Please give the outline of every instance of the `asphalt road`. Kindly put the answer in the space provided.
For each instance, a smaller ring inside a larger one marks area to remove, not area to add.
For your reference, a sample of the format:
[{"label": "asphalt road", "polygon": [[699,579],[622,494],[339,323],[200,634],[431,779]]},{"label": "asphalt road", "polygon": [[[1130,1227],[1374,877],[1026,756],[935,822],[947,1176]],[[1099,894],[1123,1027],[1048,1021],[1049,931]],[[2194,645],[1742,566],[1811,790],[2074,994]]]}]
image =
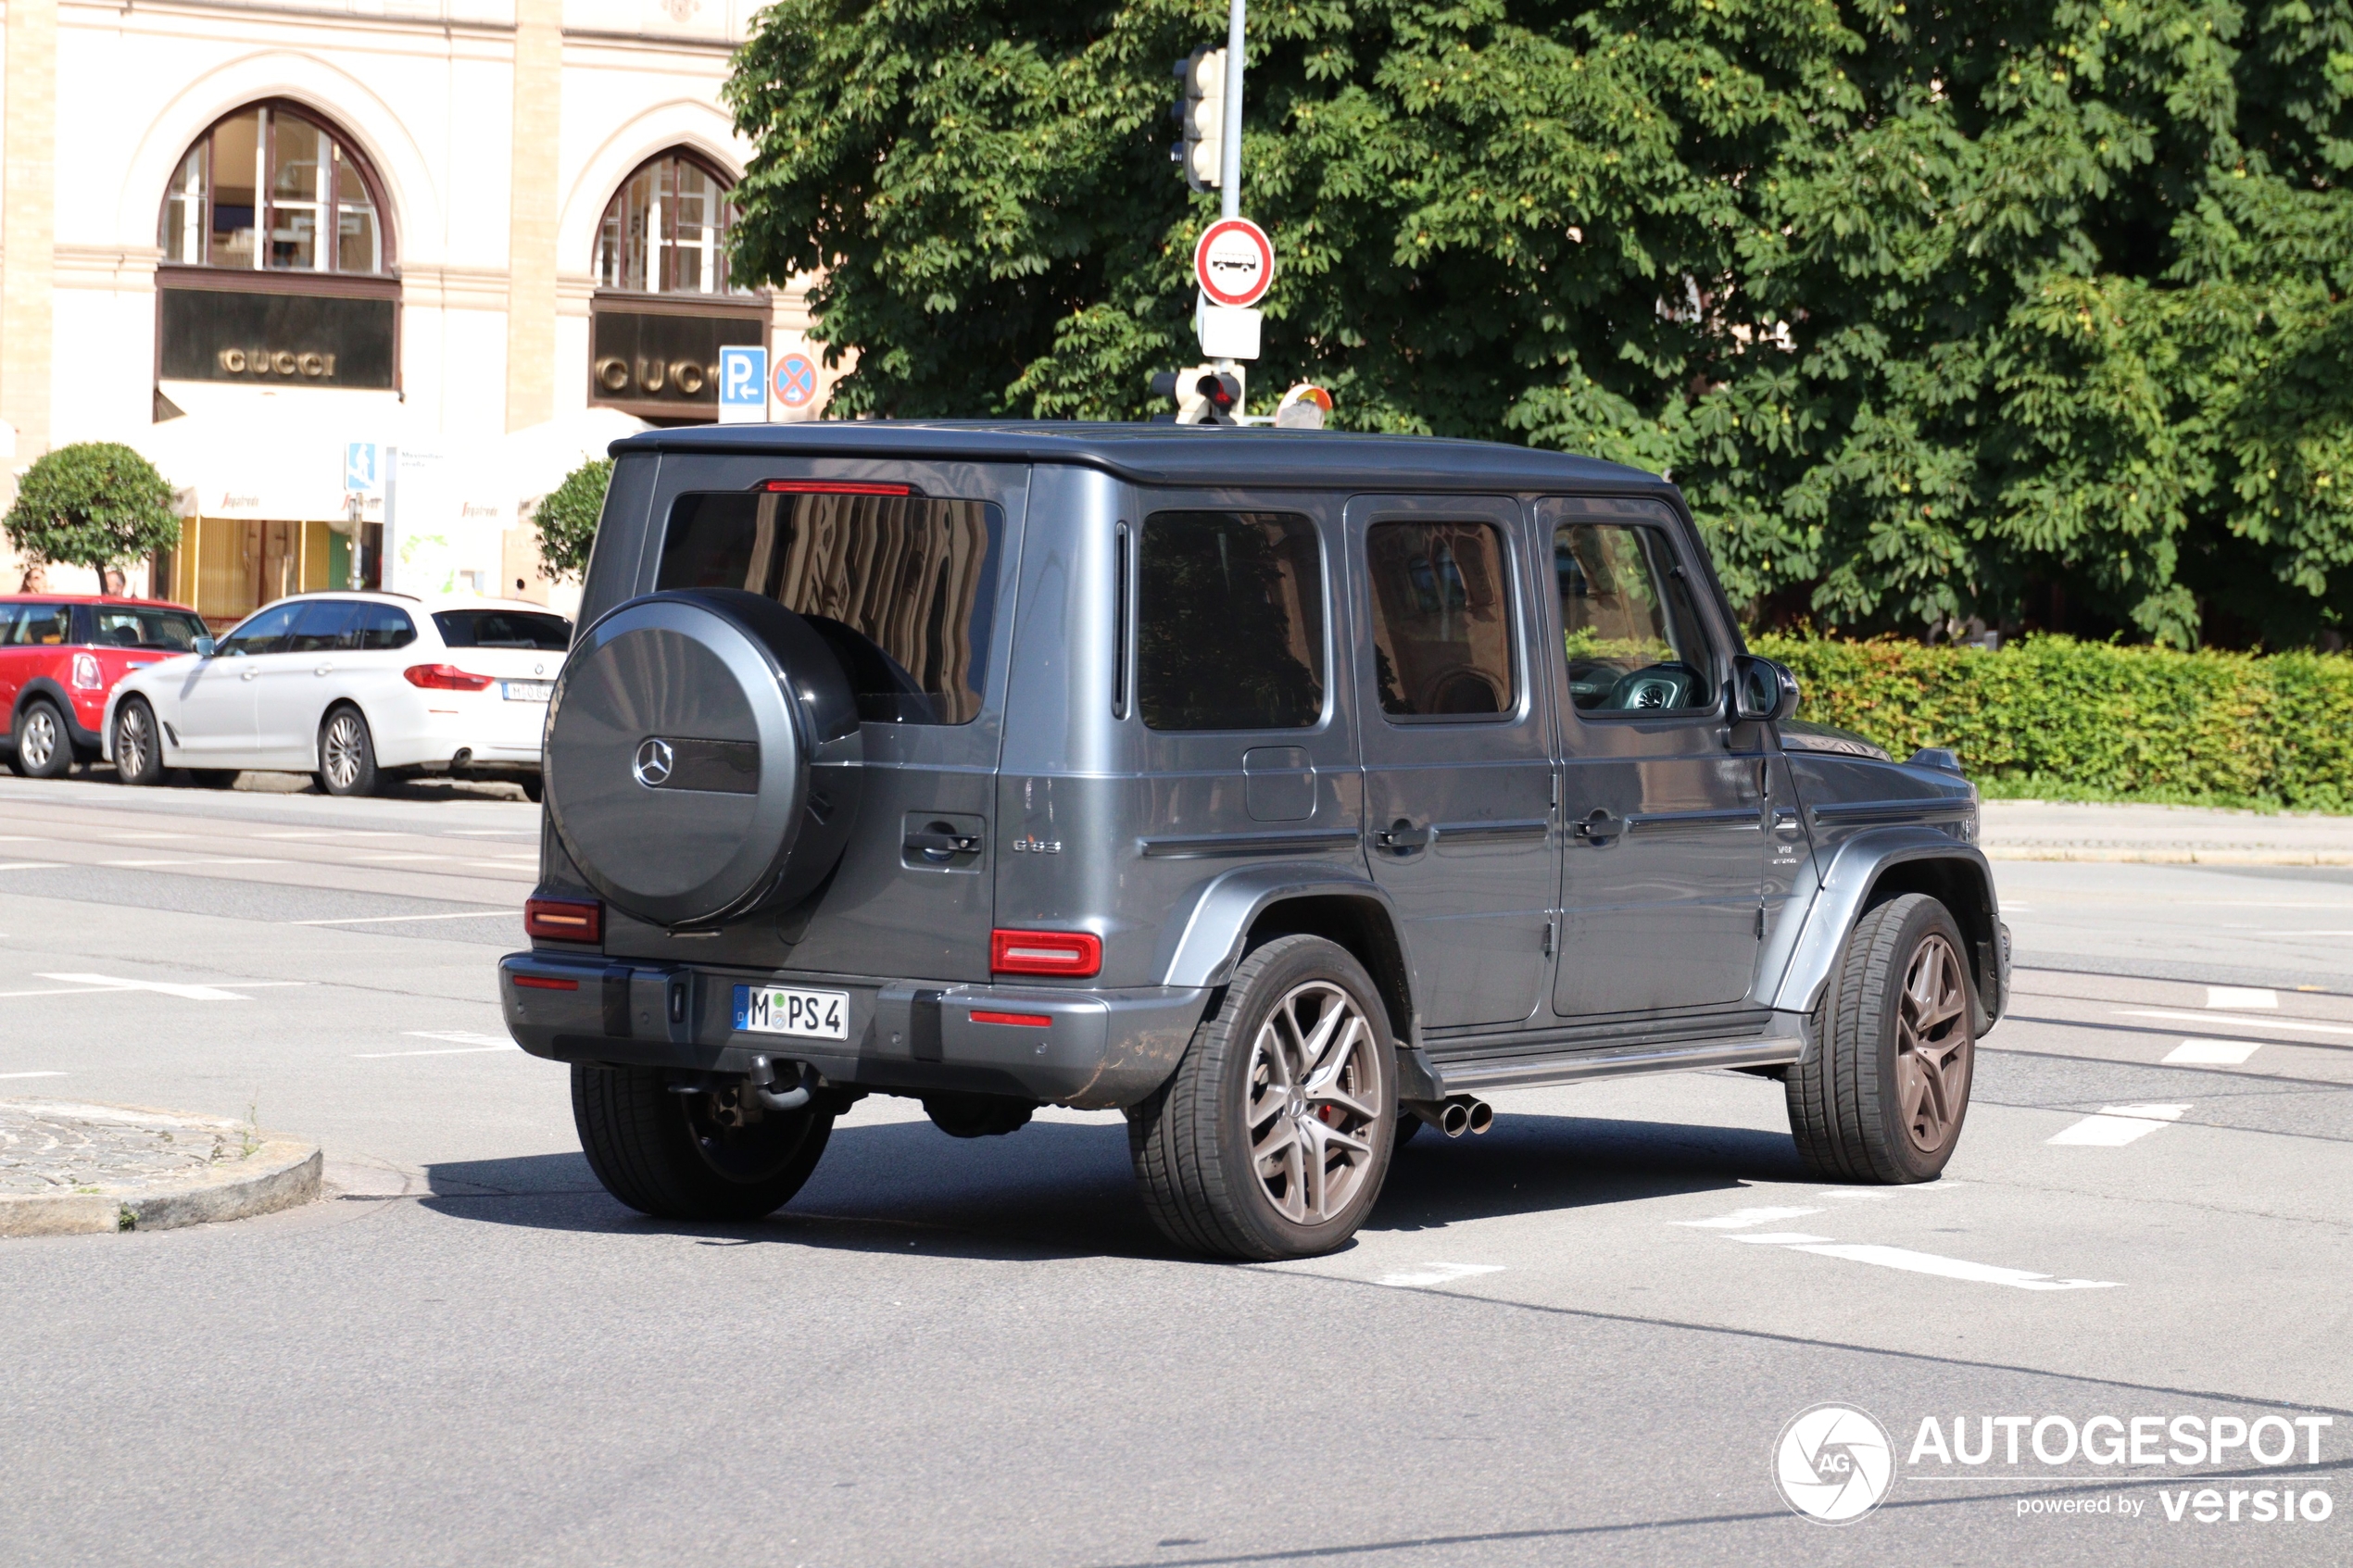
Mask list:
[{"label": "asphalt road", "polygon": [[[2352,1558],[2353,872],[2004,862],[2021,963],[2017,1010],[1982,1048],[1974,1111],[1947,1179],[1913,1189],[1829,1188],[1802,1179],[1774,1083],[1720,1073],[1507,1095],[1488,1137],[1409,1145],[1358,1243],[1329,1259],[1259,1268],[1198,1262],[1164,1247],[1132,1195],[1117,1118],[1051,1111],[1011,1138],[951,1141],[903,1100],[869,1099],[841,1123],[815,1179],[785,1212],[753,1226],[676,1226],[636,1218],[601,1194],[576,1150],[564,1073],[505,1043],[490,977],[532,879],[536,809],[461,791],[383,802],[0,781],[0,1091],[252,1116],[325,1145],[331,1197],[282,1216],[176,1232],[0,1242],[0,1563],[1029,1563],[2343,1562]],[[1799,1519],[1775,1488],[1776,1439],[1799,1412],[1832,1401],[1868,1411],[1888,1434],[1894,1476],[1882,1508],[1843,1529]],[[2185,1461],[2183,1431],[2233,1445]]]}]

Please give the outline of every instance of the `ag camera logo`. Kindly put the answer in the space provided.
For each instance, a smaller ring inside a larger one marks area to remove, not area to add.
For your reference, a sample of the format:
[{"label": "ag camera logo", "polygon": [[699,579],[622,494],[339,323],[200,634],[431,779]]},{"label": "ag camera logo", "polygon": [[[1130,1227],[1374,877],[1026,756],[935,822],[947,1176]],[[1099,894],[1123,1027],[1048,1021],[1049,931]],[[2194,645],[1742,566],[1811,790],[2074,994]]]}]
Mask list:
[{"label": "ag camera logo", "polygon": [[1800,1413],[1782,1429],[1773,1450],[1774,1477],[1786,1504],[1800,1515],[1818,1523],[1840,1526],[1858,1521],[1877,1508],[1888,1493],[1894,1475],[1893,1446],[1884,1428],[1869,1414],[1846,1405],[1820,1404]]}]

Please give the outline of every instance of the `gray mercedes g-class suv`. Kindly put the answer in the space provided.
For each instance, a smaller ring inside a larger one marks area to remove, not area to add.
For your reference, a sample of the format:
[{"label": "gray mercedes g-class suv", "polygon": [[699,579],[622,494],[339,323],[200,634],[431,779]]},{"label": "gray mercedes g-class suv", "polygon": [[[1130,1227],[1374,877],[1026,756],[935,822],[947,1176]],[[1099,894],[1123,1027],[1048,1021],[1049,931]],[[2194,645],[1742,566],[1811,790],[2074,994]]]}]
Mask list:
[{"label": "gray mercedes g-class suv", "polygon": [[592,1169],[622,1202],[659,1217],[741,1220],[773,1211],[806,1181],[840,1111],[866,1092],[913,1096],[953,1135],[1012,1133],[1041,1104],[1121,1109],[1151,1218],[1181,1247],[1252,1260],[1314,1254],[1344,1243],[1376,1202],[1394,1148],[1426,1122],[1449,1134],[1485,1127],[1489,1091],[1658,1071],[1733,1067],[1783,1078],[1799,1155],[1824,1178],[1879,1183],[1933,1179],[1961,1131],[1977,1040],[2003,1009],[2008,960],[1971,787],[1944,751],[1896,763],[1869,745],[1798,722],[1789,671],[1748,655],[1680,495],[1661,479],[1594,460],[1486,444],[1207,426],[844,422],[658,431],[620,442],[574,641],[549,708],[541,883],[526,911],[532,949],[500,960],[502,1008],[523,1048],[571,1064],[577,1126]]}]

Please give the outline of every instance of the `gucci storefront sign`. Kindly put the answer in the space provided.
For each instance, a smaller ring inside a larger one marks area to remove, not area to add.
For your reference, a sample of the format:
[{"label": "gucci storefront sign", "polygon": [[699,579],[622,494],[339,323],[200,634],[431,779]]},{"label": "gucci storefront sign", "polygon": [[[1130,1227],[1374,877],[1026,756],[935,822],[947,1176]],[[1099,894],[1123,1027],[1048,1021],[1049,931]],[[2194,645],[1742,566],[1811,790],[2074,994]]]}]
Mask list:
[{"label": "gucci storefront sign", "polygon": [[396,300],[389,297],[358,298],[313,295],[165,287],[160,290],[159,375],[164,379],[378,389],[395,387]]},{"label": "gucci storefront sign", "polygon": [[706,315],[619,309],[598,306],[593,314],[590,400],[655,415],[716,417],[720,349],[724,346],[762,345],[767,339],[766,322],[757,314]]}]

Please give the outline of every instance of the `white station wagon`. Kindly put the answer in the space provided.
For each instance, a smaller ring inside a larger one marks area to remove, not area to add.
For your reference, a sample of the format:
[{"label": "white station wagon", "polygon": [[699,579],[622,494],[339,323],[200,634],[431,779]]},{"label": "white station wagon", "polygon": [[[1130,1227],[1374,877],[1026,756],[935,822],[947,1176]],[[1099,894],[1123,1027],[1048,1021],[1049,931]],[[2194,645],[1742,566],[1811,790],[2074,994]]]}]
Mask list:
[{"label": "white station wagon", "polygon": [[384,773],[401,771],[517,782],[534,801],[540,797],[542,744],[548,697],[570,640],[571,622],[529,602],[474,598],[423,602],[398,594],[334,592],[292,596],[258,610],[210,646],[139,670],[115,687],[102,728],[106,755],[128,784],[159,784],[172,767],[192,770],[201,782],[221,782],[239,770],[312,772],[330,795],[366,795]]}]

